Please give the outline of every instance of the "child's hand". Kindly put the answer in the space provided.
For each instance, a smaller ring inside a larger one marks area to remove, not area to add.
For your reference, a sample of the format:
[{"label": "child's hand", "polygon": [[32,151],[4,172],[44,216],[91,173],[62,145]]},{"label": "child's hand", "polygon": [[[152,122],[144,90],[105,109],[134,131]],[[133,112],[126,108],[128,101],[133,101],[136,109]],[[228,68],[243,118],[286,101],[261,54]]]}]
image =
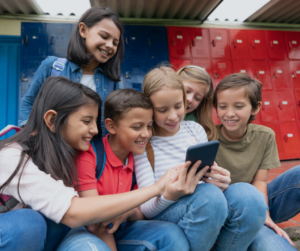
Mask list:
[{"label": "child's hand", "polygon": [[[102,222],[101,225],[101,226],[106,228],[106,232],[110,234],[112,234],[117,231],[117,230],[121,224],[127,220],[128,218],[134,214],[134,211],[135,209],[131,210],[130,211],[116,217],[116,218],[106,221]],[[110,228],[109,224],[112,224],[112,227]]]},{"label": "child's hand", "polygon": [[188,174],[187,173],[188,168],[192,162],[188,161],[186,163],[181,165],[180,168],[177,165],[175,168],[179,169],[179,174],[178,178],[174,176],[170,178],[166,185],[164,194],[163,194],[165,198],[169,200],[176,201],[180,199],[182,197],[186,195],[191,194],[193,193],[199,181],[207,171],[208,170],[208,166],[204,168],[201,170],[196,174],[197,169],[201,163],[201,161],[197,161],[190,170]]},{"label": "child's hand", "polygon": [[275,233],[276,233],[280,236],[281,236],[287,240],[293,247],[294,245],[293,243],[287,234],[286,232],[276,225],[270,217],[271,216],[267,216],[265,223],[265,225],[269,227],[271,229],[275,231]]},{"label": "child's hand", "polygon": [[163,194],[165,190],[165,186],[169,179],[173,180],[177,180],[179,175],[181,164],[179,164],[173,168],[166,171],[162,177],[153,185],[158,189],[158,196],[162,195]]},{"label": "child's hand", "polygon": [[[207,172],[202,179],[205,183],[208,183],[213,184],[220,188],[223,192],[228,188],[231,182],[230,176],[230,172],[227,170],[223,168],[218,166],[216,162],[215,161],[213,166],[211,166],[211,172]],[[209,176],[210,178],[210,179],[208,178]]]}]

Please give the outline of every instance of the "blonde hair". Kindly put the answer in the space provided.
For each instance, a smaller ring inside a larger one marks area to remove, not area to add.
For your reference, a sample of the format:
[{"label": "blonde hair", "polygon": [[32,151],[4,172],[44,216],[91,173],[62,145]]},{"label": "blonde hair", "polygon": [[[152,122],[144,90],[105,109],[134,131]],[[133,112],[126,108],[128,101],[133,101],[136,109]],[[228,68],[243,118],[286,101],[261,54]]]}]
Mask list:
[{"label": "blonde hair", "polygon": [[149,97],[154,93],[160,90],[164,87],[168,87],[174,89],[179,89],[183,91],[183,96],[184,108],[186,108],[186,92],[183,84],[180,78],[172,68],[165,66],[161,66],[159,67],[154,69],[147,73],[144,79],[142,91],[145,96]]},{"label": "blonde hair", "polygon": [[195,82],[201,84],[205,84],[208,88],[207,92],[198,106],[195,111],[197,118],[197,122],[202,125],[206,132],[208,137],[209,141],[218,139],[218,132],[215,126],[212,118],[213,100],[213,95],[214,93],[212,81],[208,73],[203,69],[197,66],[191,66],[193,65],[184,67],[177,71],[177,75],[180,77],[181,81],[188,81]]}]

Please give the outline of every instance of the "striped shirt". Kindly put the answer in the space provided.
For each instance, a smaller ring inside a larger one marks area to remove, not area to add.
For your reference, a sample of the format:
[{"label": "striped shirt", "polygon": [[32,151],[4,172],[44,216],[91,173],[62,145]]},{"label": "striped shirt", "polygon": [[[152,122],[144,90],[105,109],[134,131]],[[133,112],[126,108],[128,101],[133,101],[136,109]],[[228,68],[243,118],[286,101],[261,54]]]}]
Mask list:
[{"label": "striped shirt", "polygon": [[[182,121],[179,130],[175,135],[168,137],[153,136],[150,141],[154,152],[155,159],[154,161],[155,171],[153,172],[150,162],[148,160],[146,151],[141,155],[134,155],[135,167],[135,171],[137,182],[139,188],[147,187],[153,184],[169,169],[181,163],[185,163],[186,151],[192,145],[208,142],[206,133],[201,125],[192,121]],[[150,219],[154,217],[174,203],[175,201],[166,200],[163,196],[153,198],[142,205],[141,206],[141,210],[146,217]]]}]

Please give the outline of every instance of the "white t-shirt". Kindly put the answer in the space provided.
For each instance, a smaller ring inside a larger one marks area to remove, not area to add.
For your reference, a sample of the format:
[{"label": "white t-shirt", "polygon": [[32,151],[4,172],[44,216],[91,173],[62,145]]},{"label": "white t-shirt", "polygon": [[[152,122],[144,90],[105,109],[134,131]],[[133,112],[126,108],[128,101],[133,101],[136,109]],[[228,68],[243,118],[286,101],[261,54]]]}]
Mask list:
[{"label": "white t-shirt", "polygon": [[[39,170],[30,158],[25,166],[20,181],[20,188],[19,186],[20,195],[25,204],[31,206],[33,210],[38,211],[50,219],[57,223],[59,223],[69,208],[73,197],[78,196],[78,193],[73,188],[65,187],[61,180],[55,180],[48,174]],[[18,164],[20,159],[22,149],[20,145],[16,144],[11,145],[11,146],[4,148],[0,151],[0,186],[11,176]],[[18,192],[18,186],[20,171],[17,174],[9,184],[3,191],[3,194],[12,196],[19,201],[21,201]]]},{"label": "white t-shirt", "polygon": [[82,74],[80,80],[80,82],[81,84],[86,86],[90,88],[96,92],[96,87],[94,79],[94,75],[88,75]]},{"label": "white t-shirt", "polygon": [[[148,159],[146,150],[142,155],[134,155],[135,167],[135,171],[138,188],[147,187],[153,184],[168,170],[181,163],[185,163],[186,152],[187,148],[193,145],[203,143],[208,141],[206,132],[201,125],[193,121],[182,121],[179,130],[175,135],[168,137],[153,136],[150,141],[154,152],[154,174],[151,165]],[[161,196],[152,199],[141,205],[141,210],[146,217],[150,219],[154,217],[171,205],[175,201],[170,201]]]}]

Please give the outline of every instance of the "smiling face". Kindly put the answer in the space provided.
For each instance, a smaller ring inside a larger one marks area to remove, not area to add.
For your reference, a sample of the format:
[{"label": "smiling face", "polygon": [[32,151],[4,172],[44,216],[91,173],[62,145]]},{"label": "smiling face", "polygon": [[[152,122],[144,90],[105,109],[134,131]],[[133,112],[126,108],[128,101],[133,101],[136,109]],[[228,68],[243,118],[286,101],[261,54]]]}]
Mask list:
[{"label": "smiling face", "polygon": [[204,98],[208,91],[208,87],[206,84],[190,81],[183,81],[184,86],[187,94],[187,100],[186,113],[189,113],[197,109],[197,108],[200,104],[203,98]]},{"label": "smiling face", "polygon": [[109,138],[112,149],[116,152],[123,151],[123,155],[126,156],[131,152],[135,154],[140,154],[144,153],[147,143],[152,135],[153,111],[152,109],[138,108],[131,108],[128,112],[124,113],[123,117],[116,123],[114,123],[114,130],[115,131],[111,132],[113,137],[114,137],[113,142],[111,141],[112,137]]},{"label": "smiling face", "polygon": [[66,123],[63,129],[62,135],[65,140],[69,145],[78,150],[83,151],[87,151],[89,148],[90,142],[94,135],[98,134],[97,123],[98,111],[98,107],[95,103],[91,103],[82,106],[75,112],[69,115]]},{"label": "smiling face", "polygon": [[168,87],[164,87],[158,91],[153,93],[150,97],[151,102],[154,108],[154,112],[155,130],[155,135],[165,137],[174,135],[178,132],[180,128],[180,124],[183,119],[185,115],[185,111],[183,95],[183,91],[180,89],[175,89]]},{"label": "smiling face", "polygon": [[105,63],[116,54],[120,36],[120,31],[112,20],[105,18],[93,26],[88,28],[82,23],[79,24],[79,28],[80,34],[85,40],[86,48],[88,53],[93,55],[92,60],[99,63]]},{"label": "smiling face", "polygon": [[224,137],[231,141],[240,140],[244,136],[246,132],[249,119],[251,115],[255,115],[259,110],[254,111],[244,88],[240,88],[236,89],[228,89],[220,91],[217,95],[217,113],[222,125],[221,131]]}]

